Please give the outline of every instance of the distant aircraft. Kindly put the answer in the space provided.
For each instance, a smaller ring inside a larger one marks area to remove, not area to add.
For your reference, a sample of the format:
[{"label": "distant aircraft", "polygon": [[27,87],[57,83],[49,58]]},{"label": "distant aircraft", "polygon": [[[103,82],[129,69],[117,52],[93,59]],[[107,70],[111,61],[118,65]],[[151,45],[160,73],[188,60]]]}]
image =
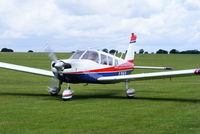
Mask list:
[{"label": "distant aircraft", "polygon": [[[135,93],[134,89],[128,87],[128,82],[133,81],[139,79],[149,79],[163,77],[180,76],[194,74],[200,74],[200,69],[192,69],[175,71],[157,72],[150,73],[132,74],[131,73],[135,68],[154,69],[172,69],[167,67],[160,67],[138,66],[134,66],[134,48],[136,41],[136,36],[133,32],[132,34],[126,55],[124,59],[120,58],[110,54],[100,51],[94,50],[90,50],[78,51],[72,55],[69,59],[64,59],[58,60],[53,52],[48,48],[47,49],[49,57],[52,59],[51,67],[51,71],[12,64],[0,62],[0,67],[3,68],[20,71],[30,73],[46,76],[53,77],[49,90],[50,94],[54,96],[58,94],[61,89],[61,84],[64,82],[68,83],[67,85],[67,89],[64,90],[62,94],[62,99],[67,100],[71,99],[73,95],[73,92],[70,87],[70,83],[89,83],[108,84],[121,82],[125,82],[126,94],[127,98],[132,98]],[[57,84],[55,87],[55,82]]]}]

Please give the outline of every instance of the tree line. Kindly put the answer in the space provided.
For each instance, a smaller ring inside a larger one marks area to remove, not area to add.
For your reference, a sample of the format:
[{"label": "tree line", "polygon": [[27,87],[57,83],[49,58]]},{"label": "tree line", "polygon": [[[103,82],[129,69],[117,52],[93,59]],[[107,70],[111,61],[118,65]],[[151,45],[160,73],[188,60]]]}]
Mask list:
[{"label": "tree line", "polygon": [[[155,53],[154,52],[150,53],[149,52],[144,50],[145,49],[140,49],[138,53],[138,54],[200,54],[200,50],[199,52],[197,49],[192,50],[180,51],[179,51],[176,49],[172,49],[169,51],[162,49],[157,50]],[[114,50],[114,49],[109,50],[105,48],[101,51],[103,51],[107,53],[119,53],[119,51],[118,50]],[[126,50],[125,54],[127,52]],[[136,51],[135,53],[137,53]]]},{"label": "tree line", "polygon": [[[14,52],[14,50],[12,49],[6,48],[2,48],[0,52]],[[32,50],[28,50],[28,52],[35,52]]]},{"label": "tree line", "polygon": [[[200,51],[196,49],[192,50],[190,50],[180,51],[176,49],[172,49],[169,51],[162,49],[158,49],[160,50],[156,51],[156,54],[200,54]],[[146,51],[143,50],[145,49],[140,49],[139,52],[139,54],[148,54],[148,52]],[[153,52],[152,54],[154,54]]]},{"label": "tree line", "polygon": [[[179,51],[177,49],[173,49],[169,51],[162,49],[157,50],[155,53],[154,52],[150,53],[149,52],[144,50],[145,49],[140,49],[138,53],[138,54],[200,54],[200,51],[196,49],[193,50]],[[106,48],[102,49],[103,52],[114,54],[115,53],[122,53],[117,50],[113,49],[109,50]],[[12,49],[7,48],[3,48],[2,47],[1,52],[14,52],[14,50]],[[29,50],[26,52],[34,52],[33,50]],[[76,51],[71,52],[73,53]],[[125,54],[127,52],[126,50]],[[135,53],[137,53],[136,51]]]}]

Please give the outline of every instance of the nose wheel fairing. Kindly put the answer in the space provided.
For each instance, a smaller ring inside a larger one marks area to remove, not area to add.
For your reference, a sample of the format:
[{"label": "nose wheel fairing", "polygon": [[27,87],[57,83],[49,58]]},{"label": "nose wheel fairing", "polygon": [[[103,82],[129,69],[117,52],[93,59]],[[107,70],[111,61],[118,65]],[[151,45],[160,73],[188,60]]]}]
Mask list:
[{"label": "nose wheel fairing", "polygon": [[62,99],[65,100],[70,100],[71,99],[73,95],[73,91],[70,89],[65,89],[62,94]]},{"label": "nose wheel fairing", "polygon": [[65,102],[65,100],[70,100],[71,99],[73,95],[73,91],[71,90],[70,83],[69,84],[68,82],[67,87],[63,92],[62,94],[62,98]]}]

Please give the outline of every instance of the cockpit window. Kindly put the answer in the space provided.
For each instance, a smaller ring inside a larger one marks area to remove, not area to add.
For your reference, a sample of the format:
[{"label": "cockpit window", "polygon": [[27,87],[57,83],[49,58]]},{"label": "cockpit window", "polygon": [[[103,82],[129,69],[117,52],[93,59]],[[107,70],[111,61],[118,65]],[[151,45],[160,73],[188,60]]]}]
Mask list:
[{"label": "cockpit window", "polygon": [[93,51],[87,51],[83,56],[81,59],[86,59],[91,60],[97,63],[99,63],[99,57],[97,52]]},{"label": "cockpit window", "polygon": [[80,51],[76,52],[76,53],[72,55],[70,59],[79,59],[81,56],[85,51]]}]

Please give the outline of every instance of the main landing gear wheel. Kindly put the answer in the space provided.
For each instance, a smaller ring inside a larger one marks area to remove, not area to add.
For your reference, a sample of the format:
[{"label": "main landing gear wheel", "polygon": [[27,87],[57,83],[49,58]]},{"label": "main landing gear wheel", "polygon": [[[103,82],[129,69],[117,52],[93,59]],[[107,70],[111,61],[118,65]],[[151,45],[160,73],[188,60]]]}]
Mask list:
[{"label": "main landing gear wheel", "polygon": [[73,94],[73,92],[70,87],[70,84],[68,84],[67,89],[64,90],[62,94],[62,99],[65,101],[70,100],[72,98]]},{"label": "main landing gear wheel", "polygon": [[53,77],[50,83],[50,86],[48,87],[50,95],[53,96],[57,96],[61,89],[62,81],[58,80],[57,78]]},{"label": "main landing gear wheel", "polygon": [[125,82],[126,92],[126,97],[130,99],[134,98],[135,94],[135,89],[131,88],[128,87],[128,81]]},{"label": "main landing gear wheel", "polygon": [[129,98],[130,99],[134,97],[135,93],[135,89],[129,88],[131,89],[127,89],[126,91],[126,95],[128,99]]},{"label": "main landing gear wheel", "polygon": [[57,96],[60,91],[61,88],[57,87],[52,87],[54,88],[50,88],[49,91],[50,95],[53,96]]}]

